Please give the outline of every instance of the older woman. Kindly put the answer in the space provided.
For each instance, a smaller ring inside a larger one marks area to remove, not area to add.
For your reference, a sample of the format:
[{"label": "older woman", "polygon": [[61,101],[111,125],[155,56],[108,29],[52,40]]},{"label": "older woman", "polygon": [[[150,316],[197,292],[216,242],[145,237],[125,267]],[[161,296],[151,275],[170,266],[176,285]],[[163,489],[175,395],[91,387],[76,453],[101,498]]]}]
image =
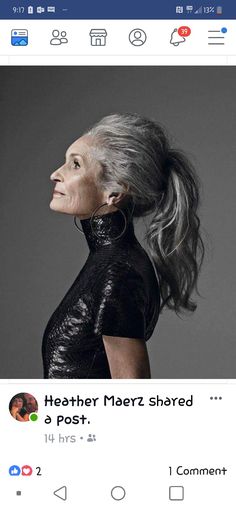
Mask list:
[{"label": "older woman", "polygon": [[[50,206],[52,210],[73,215],[76,227],[84,234],[88,244],[89,254],[84,266],[51,318],[44,333],[43,346],[44,378],[151,378],[146,342],[152,335],[161,309],[166,307],[179,312],[183,310],[194,310],[195,306],[190,297],[195,287],[203,255],[203,246],[199,232],[197,180],[189,162],[183,154],[172,148],[162,128],[155,122],[135,114],[115,114],[104,118],[68,148],[65,163],[50,176],[55,185]],[[132,219],[147,215],[153,214],[146,235],[151,260],[136,239]]]}]

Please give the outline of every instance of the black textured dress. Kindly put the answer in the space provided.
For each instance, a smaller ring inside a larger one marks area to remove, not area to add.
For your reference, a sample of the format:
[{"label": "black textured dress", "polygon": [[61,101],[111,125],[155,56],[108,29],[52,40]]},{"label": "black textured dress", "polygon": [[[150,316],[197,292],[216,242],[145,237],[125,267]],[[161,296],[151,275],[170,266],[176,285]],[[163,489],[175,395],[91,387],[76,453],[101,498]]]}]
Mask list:
[{"label": "black textured dress", "polygon": [[50,319],[45,331],[43,341],[44,378],[51,378],[78,379],[85,378],[111,378],[109,367],[103,342],[102,335],[141,339],[148,340],[152,334],[159,315],[160,294],[155,272],[148,256],[137,240],[135,236],[132,222],[128,223],[125,233],[119,240],[114,240],[122,231],[124,227],[124,220],[118,210],[117,212],[95,217],[91,228],[90,219],[82,220],[81,223],[90,251],[86,262],[75,281]]}]

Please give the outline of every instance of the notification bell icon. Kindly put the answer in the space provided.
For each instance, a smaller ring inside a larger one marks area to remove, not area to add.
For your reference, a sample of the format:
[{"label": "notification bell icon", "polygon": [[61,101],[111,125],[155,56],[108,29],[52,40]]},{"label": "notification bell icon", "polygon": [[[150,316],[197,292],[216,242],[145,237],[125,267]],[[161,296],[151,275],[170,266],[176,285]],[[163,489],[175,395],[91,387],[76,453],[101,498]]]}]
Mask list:
[{"label": "notification bell icon", "polygon": [[171,35],[170,44],[177,46],[182,43],[186,41],[186,38],[180,35],[179,36],[178,30],[179,29],[175,28],[172,33]]}]

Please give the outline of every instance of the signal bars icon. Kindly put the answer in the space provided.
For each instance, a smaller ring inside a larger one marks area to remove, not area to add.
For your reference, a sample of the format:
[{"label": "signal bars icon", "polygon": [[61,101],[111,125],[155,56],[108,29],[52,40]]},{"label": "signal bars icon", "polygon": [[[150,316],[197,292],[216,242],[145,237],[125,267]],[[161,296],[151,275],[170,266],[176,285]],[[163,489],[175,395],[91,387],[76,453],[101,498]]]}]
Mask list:
[{"label": "signal bars icon", "polygon": [[197,15],[199,14],[202,14],[203,12],[203,7],[201,6],[193,13]]}]

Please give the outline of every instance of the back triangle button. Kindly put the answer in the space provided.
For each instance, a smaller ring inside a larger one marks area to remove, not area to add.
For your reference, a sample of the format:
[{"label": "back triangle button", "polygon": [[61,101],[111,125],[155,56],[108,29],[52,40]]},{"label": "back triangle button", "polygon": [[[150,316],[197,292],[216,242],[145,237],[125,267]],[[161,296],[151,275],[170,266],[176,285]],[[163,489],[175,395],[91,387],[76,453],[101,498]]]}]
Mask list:
[{"label": "back triangle button", "polygon": [[53,492],[54,495],[64,501],[68,500],[67,499],[67,487],[65,486],[63,486]]}]

